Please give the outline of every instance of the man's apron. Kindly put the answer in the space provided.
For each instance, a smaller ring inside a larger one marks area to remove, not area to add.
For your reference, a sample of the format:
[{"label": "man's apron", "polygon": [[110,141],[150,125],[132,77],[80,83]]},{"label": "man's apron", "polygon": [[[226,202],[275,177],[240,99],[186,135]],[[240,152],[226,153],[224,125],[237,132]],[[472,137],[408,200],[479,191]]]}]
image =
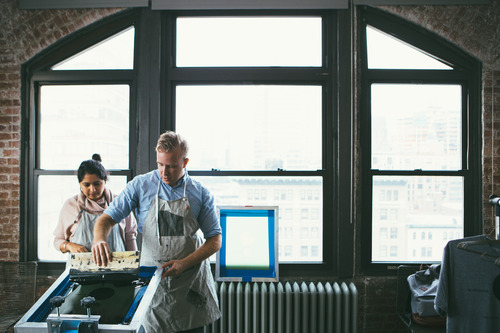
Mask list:
[{"label": "man's apron", "polygon": [[[78,223],[78,226],[73,237],[72,242],[78,244],[85,246],[90,253],[92,246],[94,237],[93,236],[93,231],[96,220],[102,215],[100,214],[90,214],[83,208],[79,215],[81,215],[80,220]],[[109,247],[112,252],[119,251],[125,251],[125,244],[120,232],[120,227],[117,222],[117,224],[113,226],[107,240]]]},{"label": "man's apron", "polygon": [[[207,325],[220,318],[220,313],[213,279],[208,258],[201,263],[194,266],[174,277],[167,277],[162,280],[155,294],[143,324],[147,333],[165,333],[182,331]],[[159,266],[170,260],[181,260],[193,252],[204,243],[197,232],[199,225],[190,208],[188,199],[186,195],[186,182],[184,186],[184,198],[172,201],[167,201],[159,198],[160,180],[157,193],[151,204],[149,211],[142,229],[143,235],[141,254],[141,266]]]}]

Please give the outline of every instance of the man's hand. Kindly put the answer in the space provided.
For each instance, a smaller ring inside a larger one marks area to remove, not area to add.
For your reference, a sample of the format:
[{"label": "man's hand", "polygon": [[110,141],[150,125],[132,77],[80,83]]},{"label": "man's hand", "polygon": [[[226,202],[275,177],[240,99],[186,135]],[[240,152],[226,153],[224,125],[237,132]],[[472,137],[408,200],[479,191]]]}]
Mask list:
[{"label": "man's hand", "polygon": [[170,260],[162,265],[163,270],[162,275],[162,279],[168,276],[177,276],[188,268],[186,264],[181,260]]},{"label": "man's hand", "polygon": [[216,235],[207,239],[204,244],[186,257],[180,260],[171,260],[165,263],[161,266],[163,269],[162,278],[169,276],[176,276],[195,265],[200,263],[204,260],[208,258],[219,250],[222,242],[222,238],[220,234]]},{"label": "man's hand", "polygon": [[66,246],[66,249],[71,253],[84,253],[88,252],[87,248],[85,246],[74,243],[70,243],[68,242]]},{"label": "man's hand", "polygon": [[116,223],[109,215],[103,213],[97,220],[94,226],[94,240],[92,248],[92,256],[95,263],[99,266],[107,266],[107,263],[112,261],[112,257],[110,249],[108,244],[106,240],[112,228]]},{"label": "man's hand", "polygon": [[107,266],[108,262],[112,262],[112,257],[110,249],[108,243],[104,241],[99,241],[92,245],[92,256],[95,263],[99,266]]}]

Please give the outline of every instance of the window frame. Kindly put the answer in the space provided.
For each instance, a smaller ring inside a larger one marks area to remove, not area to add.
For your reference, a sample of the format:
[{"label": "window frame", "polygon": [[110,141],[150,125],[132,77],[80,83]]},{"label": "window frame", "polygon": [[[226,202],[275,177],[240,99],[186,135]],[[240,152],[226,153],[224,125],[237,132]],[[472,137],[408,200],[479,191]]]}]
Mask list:
[{"label": "window frame", "polygon": [[[399,263],[372,263],[372,192],[373,176],[463,176],[464,188],[463,198],[464,202],[464,237],[482,233],[481,147],[481,119],[480,84],[481,66],[479,62],[455,46],[421,27],[376,9],[368,7],[360,7],[359,35],[361,75],[360,115],[361,119],[360,142],[363,151],[361,167],[362,182],[362,203],[361,238],[364,245],[361,252],[361,269],[372,274],[385,274]],[[379,170],[371,168],[371,85],[380,83],[411,84],[417,83],[440,84],[456,84],[462,86],[462,143],[461,170],[452,171],[408,170]],[[453,68],[451,70],[369,69],[367,64],[366,29],[367,25],[389,34],[438,58]]]},{"label": "window frame", "polygon": [[[128,85],[130,90],[129,129],[129,165],[127,169],[107,169],[109,175],[127,176],[127,182],[133,178],[133,166],[132,162],[136,160],[135,147],[137,139],[134,120],[136,116],[135,102],[136,98],[135,88],[137,85],[135,63],[134,69],[122,70],[51,70],[51,67],[95,44],[100,42],[129,27],[136,24],[138,16],[131,11],[127,11],[126,15],[114,15],[107,21],[89,26],[44,50],[40,55],[22,65],[22,81],[21,98],[23,102],[22,136],[21,171],[22,178],[21,207],[21,219],[22,223],[20,241],[20,256],[22,260],[38,261],[38,225],[37,221],[38,207],[38,180],[41,175],[69,175],[74,176],[77,183],[75,170],[59,169],[40,169],[40,111],[38,107],[40,100],[40,87],[51,85],[80,85],[119,84]],[[41,270],[49,273],[64,270],[65,263],[53,261],[43,261],[39,263]]]},{"label": "window frame", "polygon": [[[20,257],[24,260],[37,260],[36,185],[34,181],[38,174],[75,174],[72,170],[39,170],[37,113],[36,106],[39,84],[79,84],[126,83],[130,85],[130,165],[128,170],[108,170],[113,174],[126,174],[128,179],[156,168],[156,158],[153,147],[159,135],[167,129],[175,130],[175,111],[174,90],[176,84],[188,82],[194,84],[211,82],[234,83],[235,76],[241,81],[281,84],[288,81],[310,84],[322,81],[323,91],[323,169],[316,171],[224,171],[220,175],[292,176],[317,175],[323,176],[323,263],[280,264],[281,276],[330,276],[351,277],[354,272],[352,205],[352,124],[351,45],[349,10],[314,11],[281,10],[265,11],[153,11],[149,9],[130,9],[111,16],[69,35],[23,65],[22,92],[23,108],[22,147],[21,242]],[[272,15],[318,15],[324,18],[323,30],[324,58],[322,67],[304,68],[178,68],[173,66],[173,57],[163,55],[175,54],[173,20],[176,15],[208,15]],[[116,70],[50,71],[51,66],[124,29],[133,24],[135,28],[134,70]],[[41,262],[40,268],[45,271],[54,272],[62,269],[65,264]],[[213,171],[189,171],[192,176],[213,175]]]},{"label": "window frame", "polygon": [[[352,265],[344,265],[345,269],[341,268],[339,261],[340,244],[335,246],[330,240],[333,234],[334,239],[339,239],[337,232],[338,224],[336,213],[333,209],[335,205],[328,205],[329,202],[335,202],[334,193],[331,188],[336,188],[336,179],[334,173],[336,154],[335,140],[331,129],[337,126],[335,117],[336,107],[334,97],[330,92],[335,92],[338,87],[336,76],[337,67],[331,64],[337,64],[338,58],[335,42],[339,27],[338,17],[334,11],[250,11],[175,11],[163,13],[162,30],[166,37],[170,30],[170,39],[164,45],[163,54],[170,56],[164,60],[162,68],[162,81],[161,86],[166,93],[161,93],[162,99],[162,108],[160,121],[162,128],[175,130],[175,85],[231,84],[315,84],[320,83],[323,87],[323,109],[322,113],[323,129],[323,162],[322,170],[312,171],[297,171],[275,170],[271,171],[239,170],[189,170],[190,176],[255,176],[259,177],[274,176],[323,176],[323,263],[280,263],[280,276],[348,275],[352,275]],[[322,67],[175,67],[175,17],[180,16],[208,16],[212,17],[217,16],[306,16],[311,15],[323,17],[323,58]]]}]

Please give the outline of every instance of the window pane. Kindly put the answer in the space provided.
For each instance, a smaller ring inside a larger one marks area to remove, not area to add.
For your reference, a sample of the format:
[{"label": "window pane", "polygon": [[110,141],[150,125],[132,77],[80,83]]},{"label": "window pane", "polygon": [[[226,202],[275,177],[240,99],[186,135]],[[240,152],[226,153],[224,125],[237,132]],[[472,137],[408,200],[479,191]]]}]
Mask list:
[{"label": "window pane", "polygon": [[452,68],[426,54],[413,46],[380,31],[368,25],[366,29],[367,37],[368,68],[387,69],[444,69],[451,70]]},{"label": "window pane", "polygon": [[133,26],[73,56],[52,67],[53,70],[73,70],[128,69],[133,69],[134,57],[134,36],[135,30]]},{"label": "window pane", "polygon": [[[373,180],[372,243],[372,262],[432,262],[441,260],[444,247],[449,240],[463,237],[463,193],[464,189],[462,177],[414,176],[376,176]],[[382,247],[389,247],[389,253]],[[387,214],[390,210],[394,213]],[[389,229],[389,237],[386,236]],[[391,196],[386,195],[391,192]]]},{"label": "window pane", "polygon": [[77,169],[81,161],[91,158],[93,153],[101,154],[103,165],[108,169],[129,169],[129,85],[73,85],[71,86],[42,86],[40,91],[40,169]]},{"label": "window pane", "polygon": [[371,88],[372,98],[372,168],[383,170],[460,170],[462,153],[461,144],[462,136],[461,87],[457,85],[425,85],[403,84],[373,84]]},{"label": "window pane", "polygon": [[[67,254],[63,254],[55,249],[53,244],[54,238],[53,233],[59,220],[60,211],[65,201],[69,198],[77,194],[80,190],[78,180],[76,176],[58,175],[43,175],[38,177],[38,255],[40,260],[67,260]],[[109,176],[106,185],[115,195],[119,194],[125,186],[127,181],[127,176]]]},{"label": "window pane", "polygon": [[317,170],[322,168],[322,118],[322,86],[178,86],[176,90],[176,130],[185,136],[190,145],[188,168],[208,170],[213,168],[223,170],[275,170],[279,168],[287,170]]},{"label": "window pane", "polygon": [[[322,230],[323,222],[322,215],[316,213],[322,210],[322,177],[201,177],[197,176],[196,179],[209,189],[214,196],[216,205],[228,205],[279,206],[279,261],[284,262],[322,262]],[[302,194],[309,192],[317,193],[317,196],[303,198]]]},{"label": "window pane", "polygon": [[176,58],[178,67],[261,66],[311,66],[320,67],[322,63],[322,21],[320,17],[185,17],[177,19],[177,31]]}]

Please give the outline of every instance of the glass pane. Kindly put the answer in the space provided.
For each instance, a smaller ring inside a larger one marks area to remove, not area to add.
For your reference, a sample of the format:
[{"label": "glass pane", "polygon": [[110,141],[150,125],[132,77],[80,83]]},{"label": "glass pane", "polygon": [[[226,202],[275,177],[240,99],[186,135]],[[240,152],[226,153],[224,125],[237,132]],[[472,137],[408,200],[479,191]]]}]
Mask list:
[{"label": "glass pane", "polygon": [[[59,261],[67,260],[67,254],[63,254],[55,249],[53,244],[54,240],[53,233],[59,220],[60,211],[65,201],[69,198],[77,194],[80,190],[78,180],[76,176],[59,175],[42,175],[38,179],[38,256],[40,260],[50,261],[54,260]],[[122,191],[126,184],[127,180],[127,176],[109,176],[106,185],[116,196]]]},{"label": "glass pane", "polygon": [[320,67],[322,63],[322,21],[320,17],[183,17],[177,19],[176,56],[178,67],[261,66],[310,66]]},{"label": "glass pane", "polygon": [[425,85],[403,84],[373,84],[371,88],[372,108],[372,168],[383,170],[460,170],[462,153],[461,86],[457,85]]},{"label": "glass pane", "polygon": [[228,216],[227,219],[225,240],[226,248],[226,268],[240,270],[244,269],[257,270],[269,270],[271,265],[270,260],[273,251],[260,240],[264,239],[268,241],[273,239],[270,236],[274,237],[274,234],[269,232],[269,225],[268,216],[257,216],[252,218],[239,216]]},{"label": "glass pane", "polygon": [[368,68],[387,69],[440,69],[451,70],[452,68],[439,61],[434,59],[415,47],[380,31],[368,25],[366,30],[367,36],[367,46]]},{"label": "glass pane", "polygon": [[463,204],[463,177],[411,176],[377,176],[373,178],[372,247],[372,262],[437,262],[442,259],[443,249],[449,240],[463,238]]},{"label": "glass pane", "polygon": [[71,86],[42,86],[40,92],[40,169],[77,169],[82,160],[90,159],[93,153],[101,154],[103,165],[108,169],[129,169],[129,85],[73,85]]},{"label": "glass pane", "polygon": [[67,59],[52,67],[53,70],[74,70],[127,69],[133,69],[134,65],[134,38],[135,30],[133,26],[119,33],[118,33],[103,41]]},{"label": "glass pane", "polygon": [[322,235],[323,217],[322,213],[323,209],[322,201],[323,197],[322,188],[322,177],[201,177],[197,176],[196,179],[209,189],[214,196],[216,205],[230,205],[279,206],[278,216],[279,234],[279,262],[321,262],[323,258]]},{"label": "glass pane", "polygon": [[176,130],[186,138],[190,145],[188,168],[208,170],[213,168],[223,170],[275,170],[279,168],[287,170],[316,170],[322,168],[322,97],[322,86],[178,86],[176,90]]}]

